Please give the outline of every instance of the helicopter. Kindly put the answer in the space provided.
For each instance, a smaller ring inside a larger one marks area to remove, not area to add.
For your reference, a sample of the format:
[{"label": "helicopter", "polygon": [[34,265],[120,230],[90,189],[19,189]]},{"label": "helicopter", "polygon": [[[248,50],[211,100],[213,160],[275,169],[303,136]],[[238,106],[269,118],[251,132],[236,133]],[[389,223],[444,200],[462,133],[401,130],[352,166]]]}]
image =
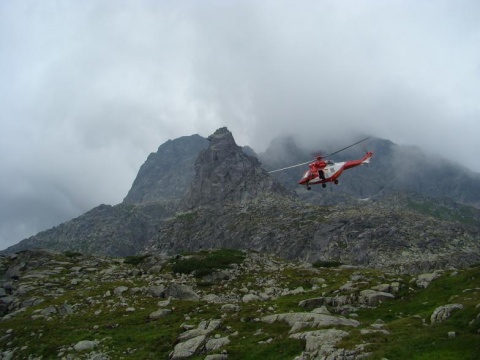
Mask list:
[{"label": "helicopter", "polygon": [[352,160],[341,162],[336,162],[326,159],[329,157],[369,139],[370,136],[355,143],[334,152],[325,156],[318,156],[315,160],[311,160],[306,162],[290,166],[280,169],[269,171],[269,173],[277,172],[304,165],[309,163],[309,169],[304,174],[298,183],[307,187],[307,190],[312,190],[310,185],[321,184],[323,188],[326,188],[328,182],[332,182],[337,186],[339,182],[338,178],[344,172],[342,171],[361,165],[370,163],[370,159],[374,154],[371,152],[367,152],[363,158],[356,160]]}]

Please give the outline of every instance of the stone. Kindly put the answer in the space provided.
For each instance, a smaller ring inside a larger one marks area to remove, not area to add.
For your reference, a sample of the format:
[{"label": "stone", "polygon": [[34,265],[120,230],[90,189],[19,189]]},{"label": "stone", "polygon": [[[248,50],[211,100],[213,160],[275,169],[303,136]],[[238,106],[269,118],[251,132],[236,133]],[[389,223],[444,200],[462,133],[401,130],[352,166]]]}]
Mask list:
[{"label": "stone", "polygon": [[451,316],[451,312],[457,309],[463,309],[463,305],[461,304],[449,304],[447,305],[441,306],[435,309],[431,316],[431,324],[433,324],[445,321],[447,319]]},{"label": "stone", "polygon": [[174,299],[188,300],[193,301],[199,301],[200,297],[195,293],[192,287],[186,285],[180,284],[171,284],[165,291],[165,297],[170,297]]},{"label": "stone", "polygon": [[419,287],[423,288],[427,288],[430,283],[434,280],[439,277],[439,274],[436,272],[432,273],[426,273],[418,275],[417,279],[416,280],[416,285]]},{"label": "stone", "polygon": [[80,352],[94,349],[97,345],[97,342],[95,341],[83,340],[74,345],[74,350],[78,352]]},{"label": "stone", "polygon": [[254,294],[247,294],[242,297],[242,302],[248,303],[249,302],[261,300],[262,299],[258,296]]},{"label": "stone", "polygon": [[218,328],[221,324],[221,320],[212,320],[210,321],[202,321],[197,327],[197,328],[189,330],[183,333],[178,336],[177,341],[183,341],[191,339],[198,336],[205,335],[205,336],[209,334]]},{"label": "stone", "polygon": [[229,344],[230,342],[228,336],[224,337],[216,338],[208,340],[206,344],[205,343],[205,348],[207,352],[214,351],[219,349]]},{"label": "stone", "polygon": [[297,295],[305,292],[306,291],[302,288],[304,287],[299,287],[295,289],[290,291],[289,294],[292,295]]},{"label": "stone", "polygon": [[240,306],[233,304],[225,304],[221,306],[221,310],[225,312],[236,312],[240,311]]},{"label": "stone", "polygon": [[313,309],[311,312],[313,313],[320,314],[331,315],[330,311],[324,306],[321,306],[321,307]]},{"label": "stone", "polygon": [[36,306],[44,302],[44,299],[40,298],[33,297],[33,298],[28,299],[22,302],[22,307],[27,307]]},{"label": "stone", "polygon": [[381,284],[379,285],[378,285],[371,287],[371,289],[376,291],[388,293],[389,292],[391,292],[390,284]]},{"label": "stone", "polygon": [[226,354],[210,354],[212,355],[208,355],[203,359],[206,360],[226,360],[228,359],[228,355]]},{"label": "stone", "polygon": [[318,297],[320,298],[315,298],[307,299],[300,301],[298,305],[303,308],[308,309],[313,309],[321,306],[324,305],[325,299],[322,297]]},{"label": "stone", "polygon": [[164,307],[170,305],[170,301],[171,303],[170,299],[166,299],[168,300],[159,301],[157,302],[157,306],[162,307]]},{"label": "stone", "polygon": [[116,295],[120,295],[124,293],[124,292],[128,290],[128,287],[124,286],[120,286],[116,288],[115,288],[113,292]]},{"label": "stone", "polygon": [[58,307],[58,311],[60,315],[65,316],[72,314],[73,314],[73,307],[70,305],[66,303],[64,303]]},{"label": "stone", "polygon": [[208,294],[203,297],[203,299],[204,301],[212,303],[220,302],[221,300],[221,299],[218,295],[214,294]]},{"label": "stone", "polygon": [[156,266],[152,266],[148,271],[149,274],[159,274],[162,270],[162,266],[158,265],[154,265]]},{"label": "stone", "polygon": [[390,293],[373,290],[364,290],[360,292],[359,297],[359,301],[360,303],[364,303],[370,306],[375,306],[382,301],[394,299],[395,297],[394,295]]},{"label": "stone", "polygon": [[55,306],[50,306],[42,310],[41,314],[46,317],[57,313],[57,310]]},{"label": "stone", "polygon": [[300,321],[294,323],[289,331],[289,334],[297,333],[298,332],[302,329],[307,328],[309,327],[311,323],[309,322],[304,322]]},{"label": "stone", "polygon": [[147,292],[150,296],[155,297],[162,298],[160,297],[165,297],[165,286],[163,285],[155,285],[157,286],[152,286],[148,287]]},{"label": "stone", "polygon": [[199,348],[204,344],[206,337],[204,334],[199,336],[195,337],[183,342],[178,343],[174,348],[173,352],[169,355],[171,360],[184,359],[195,355]]},{"label": "stone", "polygon": [[152,320],[157,320],[170,314],[171,312],[172,314],[172,310],[168,309],[160,309],[156,311],[151,313],[148,317]]}]

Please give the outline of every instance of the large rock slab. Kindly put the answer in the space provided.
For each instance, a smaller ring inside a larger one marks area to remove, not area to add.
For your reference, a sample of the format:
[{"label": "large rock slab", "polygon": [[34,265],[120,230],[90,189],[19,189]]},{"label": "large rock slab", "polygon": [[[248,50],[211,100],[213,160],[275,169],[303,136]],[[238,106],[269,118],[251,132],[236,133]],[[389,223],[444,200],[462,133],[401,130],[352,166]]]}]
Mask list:
[{"label": "large rock slab", "polygon": [[288,323],[292,327],[298,323],[305,323],[312,327],[346,326],[356,327],[361,324],[356,320],[324,314],[312,313],[299,312],[297,313],[289,313],[269,315],[261,318],[262,322],[271,323],[278,321],[283,321]]},{"label": "large rock slab", "polygon": [[199,336],[195,337],[184,342],[178,343],[175,347],[173,351],[170,355],[170,359],[174,360],[187,358],[193,356],[205,342],[206,337],[204,334]]}]

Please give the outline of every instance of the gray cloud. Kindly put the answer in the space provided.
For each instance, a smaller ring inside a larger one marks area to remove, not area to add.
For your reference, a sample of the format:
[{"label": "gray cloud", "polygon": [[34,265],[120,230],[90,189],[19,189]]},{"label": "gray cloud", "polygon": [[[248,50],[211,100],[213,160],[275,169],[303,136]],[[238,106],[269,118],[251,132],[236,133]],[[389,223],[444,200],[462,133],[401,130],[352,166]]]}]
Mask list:
[{"label": "gray cloud", "polygon": [[80,214],[101,203],[115,204],[123,199],[146,156],[169,138],[196,133],[207,136],[220,126],[228,126],[240,144],[247,144],[261,152],[276,135],[292,133],[307,144],[338,139],[341,144],[358,133],[371,134],[404,144],[416,144],[447,158],[454,158],[476,171],[480,171],[476,155],[480,150],[479,135],[480,55],[480,4],[476,1],[343,1],[237,1],[49,1],[0,2],[0,167],[0,248]]}]

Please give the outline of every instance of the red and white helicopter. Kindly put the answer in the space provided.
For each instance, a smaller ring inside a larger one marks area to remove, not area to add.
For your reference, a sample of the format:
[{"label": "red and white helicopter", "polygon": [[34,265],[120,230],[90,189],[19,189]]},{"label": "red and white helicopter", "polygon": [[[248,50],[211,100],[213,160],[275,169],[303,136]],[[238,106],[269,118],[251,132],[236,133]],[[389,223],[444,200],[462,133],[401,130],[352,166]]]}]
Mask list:
[{"label": "red and white helicopter", "polygon": [[370,158],[373,156],[373,152],[367,152],[365,156],[361,159],[341,162],[334,162],[330,160],[325,160],[326,158],[331,156],[369,139],[371,137],[368,137],[353,144],[325,156],[319,156],[314,160],[298,164],[284,168],[271,171],[268,173],[272,173],[281,171],[307,164],[309,164],[309,169],[304,174],[302,178],[298,183],[307,187],[307,190],[312,190],[310,185],[321,184],[324,189],[329,181],[337,185],[339,181],[338,179],[343,172],[343,171],[360,165],[367,164],[370,162]]}]

